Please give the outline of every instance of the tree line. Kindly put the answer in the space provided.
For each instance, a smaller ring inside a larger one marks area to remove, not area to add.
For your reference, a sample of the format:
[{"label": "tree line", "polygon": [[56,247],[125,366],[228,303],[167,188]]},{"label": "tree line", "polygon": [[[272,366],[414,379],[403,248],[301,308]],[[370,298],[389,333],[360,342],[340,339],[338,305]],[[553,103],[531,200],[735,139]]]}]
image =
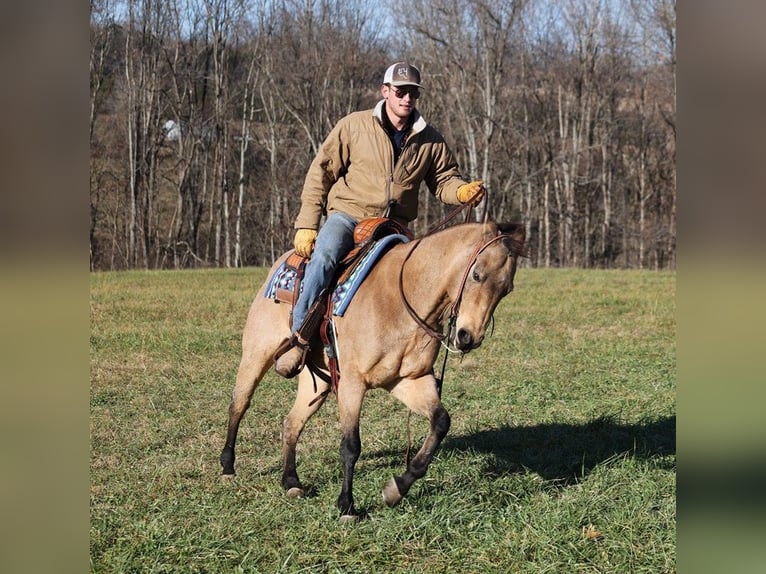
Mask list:
[{"label": "tree line", "polygon": [[[92,270],[266,266],[291,245],[305,172],[324,138],[342,115],[375,106],[384,69],[393,61],[406,59],[422,70],[424,86],[418,109],[447,139],[466,179],[484,179],[489,195],[475,216],[525,222],[531,247],[530,265],[672,269],[676,259],[675,6],[674,0],[267,0],[257,3],[238,0],[90,0],[90,265]],[[450,211],[423,189],[415,233],[421,234]]]}]

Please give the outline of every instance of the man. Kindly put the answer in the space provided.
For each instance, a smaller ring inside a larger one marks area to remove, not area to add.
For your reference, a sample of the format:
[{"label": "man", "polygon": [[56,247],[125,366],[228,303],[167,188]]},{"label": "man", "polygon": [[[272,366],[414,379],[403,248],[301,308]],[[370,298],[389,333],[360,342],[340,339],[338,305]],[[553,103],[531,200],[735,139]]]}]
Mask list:
[{"label": "man", "polygon": [[[338,262],[354,247],[353,232],[358,222],[364,218],[386,216],[405,226],[417,216],[419,186],[424,181],[430,192],[445,203],[454,205],[483,199],[485,191],[482,181],[465,182],[460,176],[456,162],[442,135],[421,116],[415,107],[421,88],[421,76],[417,67],[405,62],[396,62],[385,71],[381,90],[382,100],[371,110],[351,113],[339,121],[323,143],[306,176],[301,198],[301,208],[295,224],[294,248],[299,255],[311,258],[305,269],[302,293],[293,309],[291,348],[275,360],[275,371],[288,378],[295,376],[300,369],[308,343],[298,332],[311,306],[332,279]],[[319,232],[320,219],[325,212],[328,218]]]}]

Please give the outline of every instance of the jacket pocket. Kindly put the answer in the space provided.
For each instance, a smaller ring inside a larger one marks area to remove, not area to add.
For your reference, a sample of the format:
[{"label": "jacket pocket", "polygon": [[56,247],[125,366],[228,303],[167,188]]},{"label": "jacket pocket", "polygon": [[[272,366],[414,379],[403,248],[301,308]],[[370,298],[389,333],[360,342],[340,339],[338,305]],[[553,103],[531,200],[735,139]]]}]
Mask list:
[{"label": "jacket pocket", "polygon": [[413,143],[406,146],[398,160],[395,172],[395,176],[399,183],[405,187],[412,185],[417,186],[424,177],[423,173],[425,166],[420,154],[421,148],[417,143]]}]

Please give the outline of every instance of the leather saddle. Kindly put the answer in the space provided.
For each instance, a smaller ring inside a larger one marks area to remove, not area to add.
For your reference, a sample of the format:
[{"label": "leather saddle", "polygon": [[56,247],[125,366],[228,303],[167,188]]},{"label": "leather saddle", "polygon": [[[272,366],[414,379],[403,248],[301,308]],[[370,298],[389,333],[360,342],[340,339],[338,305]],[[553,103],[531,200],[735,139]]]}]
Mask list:
[{"label": "leather saddle", "polygon": [[[330,329],[328,329],[332,314],[332,294],[336,286],[342,284],[353,272],[377,241],[388,235],[401,234],[410,240],[414,238],[412,231],[391,218],[380,217],[364,219],[354,229],[354,247],[343,259],[337,267],[334,278],[311,306],[303,323],[296,331],[299,339],[308,342],[308,346],[304,345],[303,361],[305,362],[314,337],[319,330],[326,350],[331,351],[332,347]],[[293,252],[287,258],[284,264],[288,270],[294,271],[295,278],[290,289],[278,287],[273,295],[277,301],[294,306],[300,293],[301,285],[308,259]],[[274,356],[275,360],[297,343],[294,334],[278,348]],[[330,369],[332,374],[333,390],[336,391],[338,377],[337,366],[332,353],[328,353],[330,360]],[[290,327],[292,330],[292,311],[290,317]]]},{"label": "leather saddle", "polygon": [[[335,276],[328,287],[319,298],[325,300],[323,308],[327,308],[332,291],[337,285],[341,284],[351,275],[367,253],[374,246],[376,241],[388,235],[399,234],[406,236],[410,240],[414,238],[412,231],[390,218],[380,217],[364,219],[354,228],[354,248],[345,256],[336,269]],[[295,273],[295,279],[291,289],[276,287],[275,300],[294,306],[299,296],[306,265],[310,259],[293,252],[287,257],[284,266]],[[304,340],[309,340],[301,333],[303,329],[299,328],[298,330]],[[308,315],[304,323],[310,322]],[[309,315],[314,312],[313,305]],[[305,334],[310,336],[311,332]]]}]

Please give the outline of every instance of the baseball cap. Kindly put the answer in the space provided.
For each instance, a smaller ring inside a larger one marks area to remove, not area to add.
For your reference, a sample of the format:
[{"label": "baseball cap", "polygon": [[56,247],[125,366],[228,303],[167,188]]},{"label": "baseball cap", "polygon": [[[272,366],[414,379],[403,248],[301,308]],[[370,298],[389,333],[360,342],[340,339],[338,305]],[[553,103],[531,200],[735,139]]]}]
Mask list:
[{"label": "baseball cap", "polygon": [[390,66],[385,72],[383,80],[383,84],[389,84],[393,86],[403,86],[410,85],[422,87],[420,84],[421,78],[419,70],[414,66],[405,62],[397,62]]}]

